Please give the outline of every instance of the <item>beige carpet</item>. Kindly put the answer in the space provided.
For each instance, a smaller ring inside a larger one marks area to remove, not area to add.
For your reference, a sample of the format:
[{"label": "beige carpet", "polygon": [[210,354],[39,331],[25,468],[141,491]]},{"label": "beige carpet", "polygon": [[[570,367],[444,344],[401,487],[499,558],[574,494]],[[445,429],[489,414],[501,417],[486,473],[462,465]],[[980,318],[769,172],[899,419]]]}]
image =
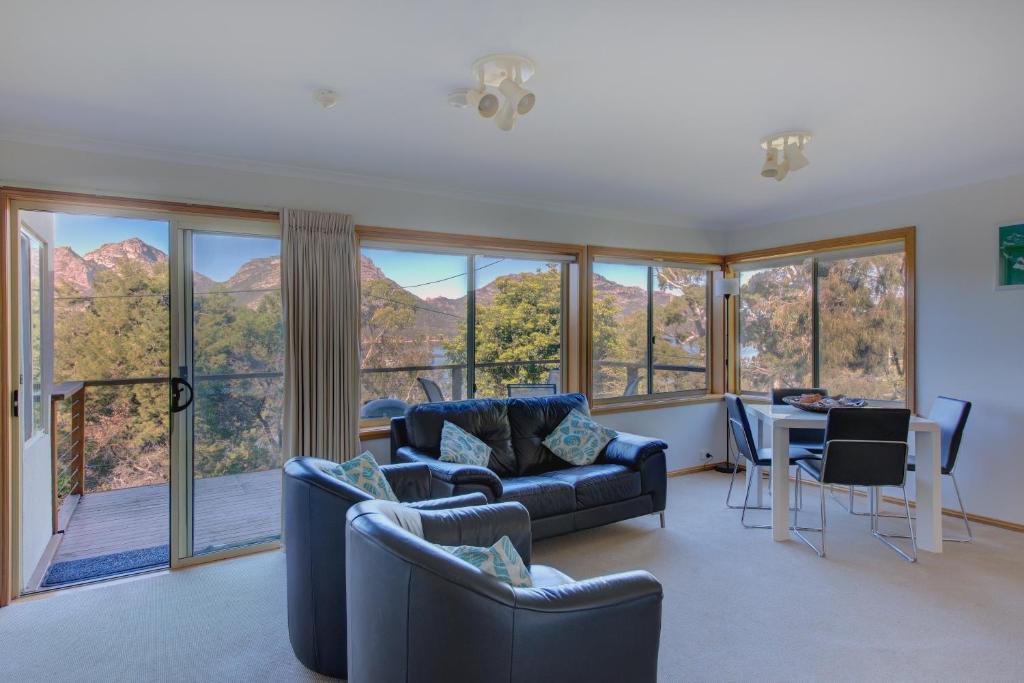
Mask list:
[{"label": "beige carpet", "polygon": [[[767,531],[742,529],[736,512],[723,507],[725,475],[707,473],[670,480],[668,529],[660,530],[653,516],[535,544],[535,561],[552,564],[579,578],[641,567],[654,572],[666,586],[659,676],[663,681],[794,680],[1024,680],[1024,535],[977,525],[975,545],[949,544],[942,557],[922,553],[919,564],[906,563],[867,534],[867,518],[852,518],[831,503],[829,557],[823,561],[797,542],[772,544]],[[153,575],[19,602],[0,611],[0,678],[7,680],[208,681],[317,680],[293,658],[286,635],[283,555],[270,553],[178,572]],[[959,531],[947,517],[947,533]]]}]

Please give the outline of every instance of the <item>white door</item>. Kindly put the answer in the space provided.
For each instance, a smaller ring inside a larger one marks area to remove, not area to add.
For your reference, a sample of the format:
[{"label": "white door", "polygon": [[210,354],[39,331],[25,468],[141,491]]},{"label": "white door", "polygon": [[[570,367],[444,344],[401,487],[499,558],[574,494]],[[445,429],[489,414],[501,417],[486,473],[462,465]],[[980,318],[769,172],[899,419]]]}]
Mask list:
[{"label": "white door", "polygon": [[53,236],[53,215],[41,212],[19,212],[17,263],[17,315],[18,363],[17,429],[20,452],[16,463],[20,471],[20,515],[20,586],[24,587],[35,571],[52,535],[52,496],[50,398],[52,383],[52,273],[51,248]]}]

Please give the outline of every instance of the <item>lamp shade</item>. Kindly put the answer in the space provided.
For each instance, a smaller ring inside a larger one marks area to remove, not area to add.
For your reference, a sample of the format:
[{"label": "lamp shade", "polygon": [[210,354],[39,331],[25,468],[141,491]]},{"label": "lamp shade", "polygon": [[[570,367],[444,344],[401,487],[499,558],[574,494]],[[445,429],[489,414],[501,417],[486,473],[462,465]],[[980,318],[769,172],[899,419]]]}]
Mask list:
[{"label": "lamp shade", "polygon": [[484,118],[491,118],[496,114],[499,108],[499,102],[497,97],[493,94],[481,89],[474,89],[468,91],[466,95],[467,105],[472,108],[476,109],[479,115]]},{"label": "lamp shade", "polygon": [[766,159],[761,171],[761,175],[766,178],[774,178],[778,173],[778,150],[771,146],[766,153]]},{"label": "lamp shade", "polygon": [[535,103],[535,95],[531,92],[526,90],[510,78],[506,78],[499,84],[498,89],[510,104],[517,114],[521,115],[525,115],[531,111]]},{"label": "lamp shade", "polygon": [[791,142],[785,145],[784,151],[787,165],[790,171],[797,171],[810,164],[799,145]]},{"label": "lamp shade", "polygon": [[723,277],[715,281],[715,292],[717,296],[730,296],[739,294],[740,288],[740,282],[739,278],[727,278]]}]

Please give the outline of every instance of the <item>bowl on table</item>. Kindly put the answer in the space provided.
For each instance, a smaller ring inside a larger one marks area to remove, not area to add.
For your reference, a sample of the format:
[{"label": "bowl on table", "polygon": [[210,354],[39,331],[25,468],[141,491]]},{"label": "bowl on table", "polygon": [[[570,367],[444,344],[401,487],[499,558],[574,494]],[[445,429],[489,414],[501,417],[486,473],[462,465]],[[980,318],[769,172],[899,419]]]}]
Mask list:
[{"label": "bowl on table", "polygon": [[869,404],[864,398],[852,398],[840,395],[831,397],[818,394],[803,394],[796,396],[787,396],[782,399],[784,403],[809,412],[826,413],[833,407],[864,407]]}]

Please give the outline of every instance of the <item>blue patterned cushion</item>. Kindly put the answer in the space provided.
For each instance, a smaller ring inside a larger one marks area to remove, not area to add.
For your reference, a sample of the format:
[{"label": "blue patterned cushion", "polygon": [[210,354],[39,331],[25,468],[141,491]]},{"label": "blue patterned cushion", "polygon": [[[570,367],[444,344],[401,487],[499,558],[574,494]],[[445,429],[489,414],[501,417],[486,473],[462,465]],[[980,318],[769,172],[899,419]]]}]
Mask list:
[{"label": "blue patterned cushion", "polygon": [[440,461],[487,467],[492,449],[482,441],[449,421],[445,421],[443,426],[440,445]]},{"label": "blue patterned cushion", "polygon": [[362,490],[376,499],[394,502],[399,502],[376,461],[371,453],[367,451],[347,462],[322,466],[325,472]]},{"label": "blue patterned cushion", "polygon": [[504,536],[491,547],[465,546],[438,546],[459,559],[504,582],[517,587],[532,587],[532,581],[529,571],[521,557],[508,536]]},{"label": "blue patterned cushion", "polygon": [[566,417],[545,439],[542,444],[563,460],[577,466],[585,466],[593,463],[607,444],[618,435],[616,431],[602,426],[574,408]]}]

